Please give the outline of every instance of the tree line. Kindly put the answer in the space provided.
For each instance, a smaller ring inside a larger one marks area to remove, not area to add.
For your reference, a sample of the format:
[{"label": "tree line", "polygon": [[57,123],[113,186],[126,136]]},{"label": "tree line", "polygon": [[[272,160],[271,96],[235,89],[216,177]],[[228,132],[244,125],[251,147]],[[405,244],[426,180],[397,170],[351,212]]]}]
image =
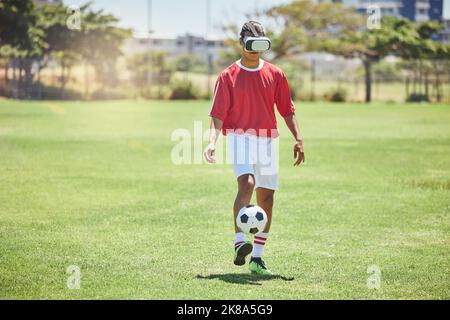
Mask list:
[{"label": "tree line", "polygon": [[[271,39],[273,43],[269,60],[276,62],[287,61],[298,65],[300,59],[299,55],[306,52],[326,52],[346,58],[359,58],[365,70],[365,99],[367,103],[372,100],[373,72],[373,65],[379,62],[389,55],[397,56],[402,59],[406,70],[410,73],[406,78],[406,82],[408,94],[418,94],[429,95],[429,86],[434,84],[437,94],[437,101],[441,100],[441,76],[446,74],[450,76],[450,45],[435,40],[444,26],[438,21],[429,21],[418,23],[402,18],[390,16],[381,17],[380,28],[368,29],[367,24],[367,16],[362,15],[351,8],[338,3],[319,3],[309,0],[295,0],[290,3],[276,6],[255,14],[257,17],[268,21]],[[224,27],[224,32],[234,35],[227,41],[228,45],[234,48],[234,52],[225,54],[224,58],[232,60],[240,55],[240,48],[235,36],[240,25],[231,24]]]},{"label": "tree line", "polygon": [[[252,17],[267,21],[268,34],[273,44],[268,60],[288,66],[288,77],[297,78],[300,70],[308,68],[299,56],[306,52],[327,52],[341,57],[359,59],[364,69],[365,101],[371,102],[373,94],[373,79],[380,61],[391,54],[400,58],[407,96],[412,100],[429,100],[429,96],[434,93],[436,101],[441,101],[444,79],[450,78],[450,45],[435,40],[443,26],[437,21],[418,23],[395,17],[382,17],[380,29],[370,29],[366,26],[367,18],[353,9],[337,3],[317,3],[311,0],[295,0],[286,4],[274,6],[261,12],[252,13]],[[100,94],[108,88],[118,85],[117,59],[121,56],[124,42],[132,34],[131,30],[118,27],[118,18],[99,10],[94,10],[89,3],[79,7],[81,22],[78,29],[69,28],[67,22],[73,11],[62,3],[51,5],[37,5],[31,0],[1,0],[0,5],[0,64],[4,69],[3,79],[4,87],[0,86],[0,94],[16,98],[45,98],[41,76],[43,70],[56,62],[59,66],[57,98],[65,98],[67,84],[74,66],[84,66],[84,78],[82,82],[85,98],[93,92],[89,69],[94,69],[96,83],[100,84]],[[141,96],[163,98],[165,86],[169,85],[174,71],[207,70],[207,65],[188,56],[183,56],[169,62],[166,53],[154,52],[150,58],[153,62],[150,70],[148,53],[137,54],[126,59],[125,64],[130,74],[130,82]],[[231,34],[221,60],[223,68],[238,58],[241,50],[237,37],[241,22],[224,26],[223,32]],[[177,90],[191,92],[192,88],[177,82]],[[148,73],[153,73],[153,88],[148,88]],[[186,96],[178,93],[174,96]]]},{"label": "tree line", "polygon": [[[48,66],[50,61],[57,61],[60,66],[61,73],[59,77],[61,95],[64,96],[64,89],[73,67],[77,64],[84,64],[87,70],[88,65],[93,68],[97,79],[103,88],[116,80],[115,71],[116,60],[121,54],[121,48],[124,40],[131,35],[131,31],[117,26],[117,18],[100,10],[96,11],[91,8],[90,3],[84,5],[79,8],[81,22],[78,28],[69,28],[67,21],[75,12],[62,3],[51,5],[37,5],[31,0],[1,0],[0,5],[0,58],[4,67],[4,82],[12,84],[5,94],[15,98],[28,98],[35,97],[39,98],[42,94],[42,88],[40,80],[41,71]],[[84,85],[85,94],[89,93],[89,86],[90,82],[86,71]],[[10,72],[12,70],[12,79],[9,78]]]}]

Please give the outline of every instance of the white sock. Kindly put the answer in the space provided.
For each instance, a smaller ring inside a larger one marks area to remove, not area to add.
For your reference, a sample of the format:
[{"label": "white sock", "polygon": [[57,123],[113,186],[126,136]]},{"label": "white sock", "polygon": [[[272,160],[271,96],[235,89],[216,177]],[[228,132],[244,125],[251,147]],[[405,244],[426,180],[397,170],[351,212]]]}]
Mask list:
[{"label": "white sock", "polygon": [[262,232],[257,234],[254,237],[253,247],[252,254],[251,256],[254,258],[258,258],[262,257],[265,243],[268,237],[268,233]]},{"label": "white sock", "polygon": [[239,247],[242,243],[246,242],[246,237],[245,233],[241,232],[237,232],[236,234],[235,232],[235,249],[238,245]]}]

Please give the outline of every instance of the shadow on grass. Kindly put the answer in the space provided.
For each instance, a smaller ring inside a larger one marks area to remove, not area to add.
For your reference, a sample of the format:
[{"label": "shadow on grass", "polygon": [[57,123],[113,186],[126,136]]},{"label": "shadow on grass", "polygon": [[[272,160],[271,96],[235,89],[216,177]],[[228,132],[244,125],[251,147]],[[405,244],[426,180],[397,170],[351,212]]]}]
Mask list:
[{"label": "shadow on grass", "polygon": [[237,284],[262,285],[261,281],[266,281],[271,280],[280,279],[284,281],[292,281],[295,279],[292,277],[286,277],[281,275],[263,276],[256,275],[247,273],[239,273],[241,274],[233,273],[229,273],[225,274],[211,274],[206,276],[200,275],[195,276],[198,279],[206,279],[210,280],[217,279],[229,283]]}]

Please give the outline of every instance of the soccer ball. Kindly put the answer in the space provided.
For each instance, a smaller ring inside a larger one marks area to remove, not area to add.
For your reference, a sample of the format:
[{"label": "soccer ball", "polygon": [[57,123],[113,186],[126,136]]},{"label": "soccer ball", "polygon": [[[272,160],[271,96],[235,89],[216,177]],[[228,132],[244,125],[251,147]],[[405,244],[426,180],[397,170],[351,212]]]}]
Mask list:
[{"label": "soccer ball", "polygon": [[242,208],[239,212],[237,216],[237,225],[241,230],[243,232],[249,234],[256,234],[263,231],[266,225],[267,221],[267,215],[261,207],[253,205],[248,205]]}]

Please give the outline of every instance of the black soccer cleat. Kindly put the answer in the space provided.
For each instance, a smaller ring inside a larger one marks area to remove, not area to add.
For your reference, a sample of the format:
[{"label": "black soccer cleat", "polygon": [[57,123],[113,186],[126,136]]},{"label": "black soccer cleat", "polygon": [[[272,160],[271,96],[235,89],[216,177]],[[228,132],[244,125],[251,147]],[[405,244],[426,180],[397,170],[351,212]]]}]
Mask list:
[{"label": "black soccer cleat", "polygon": [[252,251],[253,247],[251,242],[247,241],[248,242],[244,242],[241,244],[237,245],[235,249],[234,262],[235,265],[240,266],[244,265],[246,256],[250,254]]}]

